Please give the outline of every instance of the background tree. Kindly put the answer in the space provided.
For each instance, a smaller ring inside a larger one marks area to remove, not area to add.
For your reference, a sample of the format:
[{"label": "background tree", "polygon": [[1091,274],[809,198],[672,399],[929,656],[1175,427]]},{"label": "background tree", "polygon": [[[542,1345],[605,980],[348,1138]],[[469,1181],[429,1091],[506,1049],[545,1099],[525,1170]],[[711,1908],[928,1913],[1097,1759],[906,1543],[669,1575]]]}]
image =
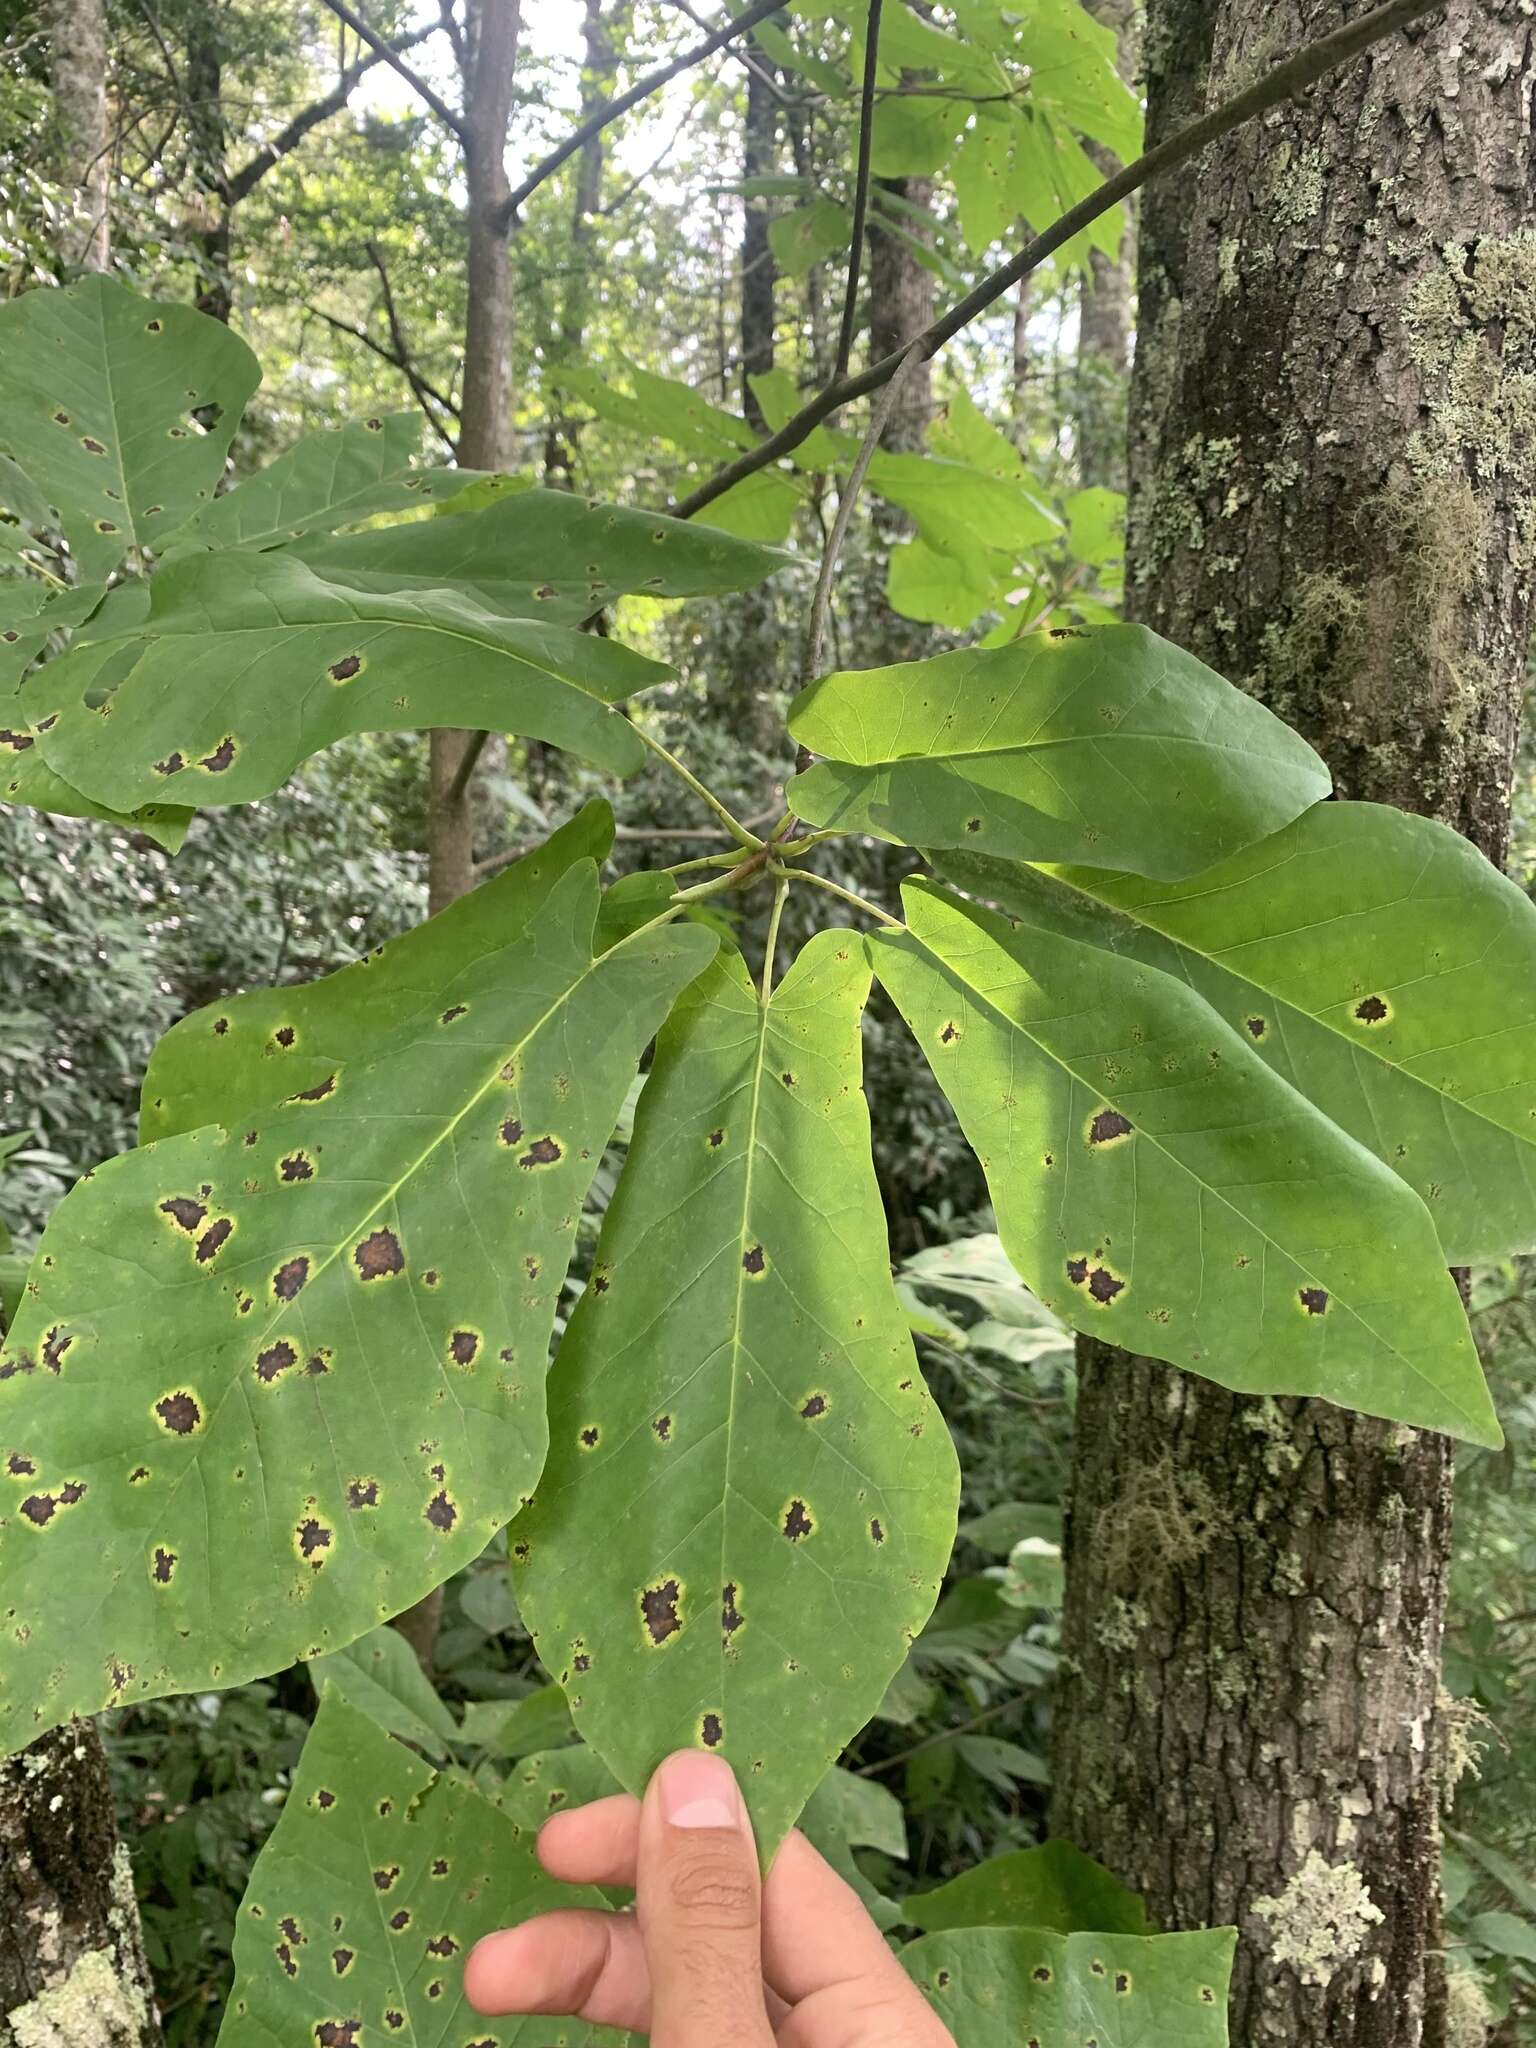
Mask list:
[{"label": "background tree", "polygon": [[[1212,150],[1192,192],[1152,187],[1144,201],[1132,457],[1128,607],[1295,721],[1331,763],[1338,792],[1442,817],[1502,864],[1530,618],[1527,501],[1533,447],[1522,396],[1536,361],[1527,305],[1536,199],[1528,174],[1531,37],[1517,7],[1451,4],[1440,18],[1386,41],[1335,80]],[[1446,2041],[1437,1846],[1454,1720],[1440,1689],[1440,1636],[1449,1550],[1452,1449],[1445,1437],[1392,1430],[1317,1404],[1258,1402],[1083,1341],[1069,1529],[1056,1824],[1147,1895],[1167,1925],[1232,1918],[1243,1929],[1232,2037],[1245,2048],[1412,2048]],[[1149,130],[1154,139],[1286,39],[1314,37],[1342,18],[1336,6],[1218,3],[1149,10]]]}]

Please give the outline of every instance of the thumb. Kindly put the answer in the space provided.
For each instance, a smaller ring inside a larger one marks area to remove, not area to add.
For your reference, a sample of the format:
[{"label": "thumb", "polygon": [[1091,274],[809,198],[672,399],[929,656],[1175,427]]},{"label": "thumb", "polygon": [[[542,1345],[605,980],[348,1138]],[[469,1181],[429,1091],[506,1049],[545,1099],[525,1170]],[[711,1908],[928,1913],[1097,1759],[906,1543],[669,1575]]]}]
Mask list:
[{"label": "thumb", "polygon": [[652,1990],[652,2048],[772,2048],[761,1973],[760,1884],[754,1837],[733,1773],[724,1760],[699,1750],[683,1750],[668,1758],[653,1777],[643,1804],[638,1849],[637,1908]]}]

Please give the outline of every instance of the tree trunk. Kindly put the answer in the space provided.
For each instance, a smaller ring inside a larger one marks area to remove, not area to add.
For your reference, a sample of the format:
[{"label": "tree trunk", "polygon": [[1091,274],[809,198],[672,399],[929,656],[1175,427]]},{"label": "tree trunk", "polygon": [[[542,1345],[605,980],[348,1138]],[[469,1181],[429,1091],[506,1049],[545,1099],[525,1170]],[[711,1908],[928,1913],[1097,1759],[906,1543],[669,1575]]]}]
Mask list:
[{"label": "tree trunk", "polygon": [[198,5],[189,12],[185,80],[191,148],[191,165],[203,219],[193,238],[203,271],[195,301],[198,310],[228,324],[232,311],[231,236],[232,229],[222,97],[221,22],[209,10]]},{"label": "tree trunk", "polygon": [[[870,345],[873,358],[879,359],[902,346],[932,322],[935,312],[935,279],[917,259],[908,244],[881,224],[878,213],[872,211],[867,235],[870,303]],[[924,361],[909,370],[882,443],[887,449],[912,451],[922,447],[932,408],[932,363]],[[932,182],[913,177],[878,181],[886,190],[918,207],[932,204]],[[914,222],[909,231],[920,233]]]},{"label": "tree trunk", "polygon": [[110,233],[111,150],[105,90],[108,65],[107,23],[103,0],[46,0],[45,23],[49,40],[57,173],[61,183],[75,194],[78,217],[67,225],[63,260],[65,270],[105,270],[109,262]]},{"label": "tree trunk", "polygon": [[[1114,258],[1093,249],[1080,291],[1076,410],[1078,467],[1082,484],[1125,488],[1125,392],[1131,361],[1135,237],[1128,206],[1127,228]],[[1117,36],[1116,66],[1126,80],[1134,83],[1139,61],[1138,0],[1087,0],[1089,11]],[[1086,151],[1106,177],[1118,168],[1118,160],[1101,145],[1089,142]]]},{"label": "tree trunk", "polygon": [[[745,417],[759,433],[767,433],[767,422],[748,379],[771,370],[774,364],[776,267],[768,236],[769,210],[764,199],[749,197],[744,201],[744,224],[741,255],[741,401]],[[754,40],[749,38],[743,161],[744,180],[772,176],[778,169],[777,109],[766,60]]]},{"label": "tree trunk", "polygon": [[[512,282],[508,254],[511,227],[500,212],[510,190],[504,163],[520,26],[520,0],[477,0],[470,11],[469,40],[464,71],[464,144],[468,233],[466,330],[458,460],[462,466],[493,471],[510,469],[513,459],[511,396]],[[435,731],[430,742],[429,831],[429,908],[434,913],[467,892],[474,883],[474,815],[471,779],[461,776],[474,737],[457,731]]]},{"label": "tree trunk", "polygon": [[75,1720],[0,1764],[0,2048],[156,2048],[160,2035],[127,1856],[117,1837],[106,1757],[94,1722]]},{"label": "tree trunk", "polygon": [[[1232,677],[1303,731],[1331,763],[1340,795],[1391,803],[1451,822],[1495,861],[1502,859],[1529,619],[1536,411],[1536,204],[1529,155],[1535,26],[1521,0],[1451,0],[1446,9],[1210,151],[1193,176],[1147,189],[1140,249],[1140,332],[1132,393],[1130,610]],[[1243,1399],[1157,1363],[1081,1342],[1054,1823],[1142,1892],[1164,1927],[1235,1922],[1241,1931],[1232,2008],[1233,2048],[1445,2048],[1439,1944],[1438,1819],[1443,1773],[1437,1692],[1453,1469],[1449,1442],[1310,1402]],[[1148,29],[1151,140],[1356,10],[1335,0],[1152,0]]]},{"label": "tree trunk", "polygon": [[[593,221],[601,203],[604,160],[602,131],[591,135],[578,152],[572,202],[568,280],[562,296],[556,342],[558,363],[576,362],[581,358],[591,300]],[[603,0],[585,0],[583,65],[578,120],[583,124],[611,94],[619,60],[609,25],[603,14]],[[544,481],[548,487],[573,489],[574,434],[555,417],[553,406],[545,442]],[[552,375],[548,388],[551,400],[560,389]]]}]

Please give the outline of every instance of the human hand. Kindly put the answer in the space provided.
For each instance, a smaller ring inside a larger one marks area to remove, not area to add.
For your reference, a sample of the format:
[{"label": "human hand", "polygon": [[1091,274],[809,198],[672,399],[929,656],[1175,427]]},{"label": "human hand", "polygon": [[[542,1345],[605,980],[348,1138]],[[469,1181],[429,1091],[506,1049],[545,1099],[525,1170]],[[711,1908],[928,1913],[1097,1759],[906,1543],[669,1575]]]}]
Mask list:
[{"label": "human hand", "polygon": [[650,2035],[652,2048],[954,2048],[954,2042],[895,1959],[857,1896],[801,1834],[790,1834],[761,1885],[752,1828],[732,1772],[723,1759],[693,1749],[672,1755],[657,1771],[642,1802],[624,1794],[552,1817],[538,1835],[538,1857],[550,1875],[569,1883],[634,1886],[637,1896],[634,1914],[562,1909],[478,1942],[466,1964],[465,1991],[482,2015],[562,2014]]}]

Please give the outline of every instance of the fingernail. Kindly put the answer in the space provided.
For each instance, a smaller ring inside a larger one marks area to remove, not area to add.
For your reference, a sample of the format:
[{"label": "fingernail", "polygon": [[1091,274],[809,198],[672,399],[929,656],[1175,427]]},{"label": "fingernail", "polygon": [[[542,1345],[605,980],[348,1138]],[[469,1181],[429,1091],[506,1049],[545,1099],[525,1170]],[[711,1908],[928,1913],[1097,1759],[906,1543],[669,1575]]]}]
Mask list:
[{"label": "fingernail", "polygon": [[732,1829],[738,1825],[740,1809],[739,1793],[731,1767],[722,1759],[699,1751],[682,1751],[668,1758],[659,1771],[659,1788],[663,1817],[670,1826],[683,1829]]}]

